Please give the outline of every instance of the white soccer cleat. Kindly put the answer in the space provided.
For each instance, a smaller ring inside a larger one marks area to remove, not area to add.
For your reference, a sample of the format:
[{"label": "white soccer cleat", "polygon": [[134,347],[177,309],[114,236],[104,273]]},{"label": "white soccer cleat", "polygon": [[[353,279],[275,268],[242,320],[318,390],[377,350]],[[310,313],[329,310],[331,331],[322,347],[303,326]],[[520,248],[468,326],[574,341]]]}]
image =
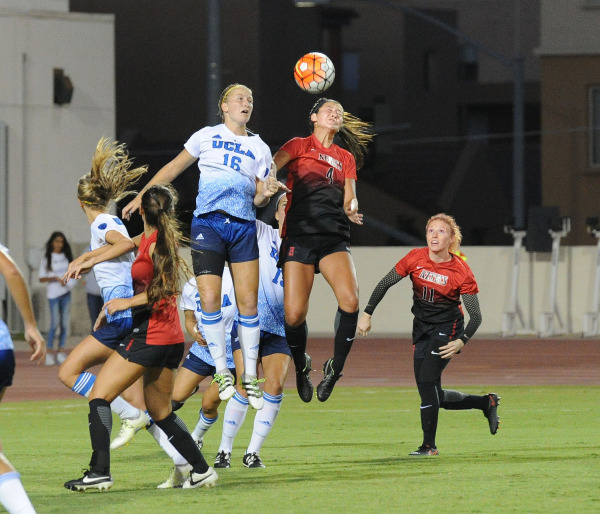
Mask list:
[{"label": "white soccer cleat", "polygon": [[234,379],[233,375],[226,369],[224,373],[216,373],[211,383],[216,382],[219,387],[219,398],[223,401],[227,401],[235,394]]},{"label": "white soccer cleat", "polygon": [[211,466],[206,473],[202,474],[194,473],[192,470],[183,485],[182,488],[199,488],[203,487],[208,488],[216,486],[218,480],[218,476],[215,470]]},{"label": "white soccer cleat", "polygon": [[122,420],[121,428],[119,433],[111,443],[109,449],[114,450],[120,448],[130,442],[138,431],[146,427],[149,422],[148,417],[145,412],[140,410],[140,414],[137,419],[133,420],[126,419]]},{"label": "white soccer cleat", "polygon": [[264,405],[263,392],[259,387],[259,383],[264,382],[266,379],[259,379],[255,376],[247,375],[243,373],[241,378],[241,382],[242,386],[246,391],[248,396],[248,401],[251,407],[257,410],[262,409]]},{"label": "white soccer cleat", "polygon": [[192,469],[192,465],[187,464],[180,466],[174,466],[169,476],[166,481],[158,485],[157,488],[161,489],[176,488],[181,488],[186,480],[189,474]]}]

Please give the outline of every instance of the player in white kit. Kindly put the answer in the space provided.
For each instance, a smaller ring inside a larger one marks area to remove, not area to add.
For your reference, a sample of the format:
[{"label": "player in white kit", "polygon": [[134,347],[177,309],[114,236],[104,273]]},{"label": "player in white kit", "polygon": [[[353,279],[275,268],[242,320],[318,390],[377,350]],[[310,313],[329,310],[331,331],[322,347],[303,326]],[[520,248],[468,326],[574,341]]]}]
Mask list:
[{"label": "player in white kit", "polygon": [[[7,248],[0,244],[0,273],[4,279],[14,301],[23,318],[24,324],[24,337],[31,347],[33,352],[30,361],[37,361],[38,365],[42,362],[46,354],[46,344],[38,329],[26,283],[20,268],[10,256]],[[0,444],[0,504],[10,513],[35,514],[35,510],[20,480],[20,475],[4,455]],[[15,367],[14,345],[8,328],[4,322],[0,319],[0,401],[7,388],[12,385]]]},{"label": "player in white kit", "polygon": [[[94,273],[105,303],[114,298],[128,298],[133,296],[131,272],[135,246],[121,220],[108,212],[112,201],[117,201],[131,192],[127,190],[146,171],[145,167],[133,168],[123,146],[102,137],[93,156],[91,171],[79,180],[77,190],[78,200],[91,226],[90,250],[73,261],[63,279],[77,278],[84,272]],[[65,385],[84,397],[88,397],[96,377],[85,370],[95,365],[105,362],[124,336],[131,332],[132,318],[130,309],[106,316],[107,323],[101,326],[94,326],[93,332],[87,336],[72,350],[59,370],[59,378]],[[137,431],[145,427],[149,421],[145,412],[119,396],[111,404],[111,410],[120,416],[122,423],[121,431],[110,446],[114,449],[127,443]],[[143,407],[143,395],[140,387],[134,385],[125,396],[132,402]]]},{"label": "player in white kit", "polygon": [[[278,255],[281,241],[280,232],[284,221],[287,202],[286,194],[282,194],[277,201],[276,217],[279,227],[279,231],[260,221],[256,221],[260,259],[260,282],[258,296],[258,308],[260,323],[260,347],[259,354],[264,377],[264,407],[255,416],[252,436],[242,460],[245,467],[252,468],[264,468],[259,452],[274,424],[283,400],[283,388],[287,375],[291,354],[285,338],[282,269],[277,267]],[[229,468],[230,464],[233,442],[245,418],[248,408],[248,402],[241,391],[237,391],[228,403],[224,415],[222,437],[214,468]]]},{"label": "player in white kit", "polygon": [[139,194],[122,211],[126,220],[139,207],[142,193],[153,184],[170,182],[197,160],[200,171],[197,200],[191,227],[191,244],[193,265],[202,306],[202,324],[217,371],[215,378],[219,384],[220,398],[225,401],[235,393],[233,377],[226,365],[225,332],[220,305],[221,297],[221,281],[225,260],[229,263],[234,280],[237,284],[236,297],[239,314],[239,335],[245,372],[241,377],[242,385],[248,393],[250,403],[256,410],[263,407],[262,392],[259,387],[256,370],[260,332],[257,308],[258,274],[258,250],[256,240],[255,209],[267,204],[271,196],[284,186],[277,181],[272,165],[272,157],[268,146],[257,136],[246,129],[253,110],[252,90],[240,84],[232,84],[222,92],[218,106],[222,124],[206,127],[191,136],[184,146],[184,150],[156,174]]}]

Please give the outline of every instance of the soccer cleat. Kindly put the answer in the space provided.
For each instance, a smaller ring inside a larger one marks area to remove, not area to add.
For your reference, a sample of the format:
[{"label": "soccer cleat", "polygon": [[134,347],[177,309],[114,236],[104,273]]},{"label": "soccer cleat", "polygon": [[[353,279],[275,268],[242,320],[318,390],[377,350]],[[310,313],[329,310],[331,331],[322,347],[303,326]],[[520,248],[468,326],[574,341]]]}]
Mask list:
[{"label": "soccer cleat", "polygon": [[488,419],[489,427],[491,434],[495,435],[499,427],[500,422],[497,411],[500,401],[501,397],[494,393],[490,393],[486,396],[488,396],[490,401],[489,406],[484,412],[484,416]]},{"label": "soccer cleat", "polygon": [[264,468],[266,467],[263,463],[259,456],[256,452],[248,453],[244,455],[243,459],[243,463],[245,467],[250,468]]},{"label": "soccer cleat", "polygon": [[207,488],[214,487],[218,480],[218,476],[216,472],[213,468],[209,467],[207,471],[203,474],[196,473],[191,471],[188,477],[184,482],[182,487],[186,489],[191,488],[199,488],[203,487]]},{"label": "soccer cleat", "polygon": [[158,485],[157,488],[161,489],[176,488],[181,488],[186,480],[189,473],[192,469],[192,465],[187,464],[180,466],[174,466],[169,476],[166,481]]},{"label": "soccer cleat", "polygon": [[323,367],[324,378],[317,387],[317,396],[319,401],[323,402],[327,400],[331,394],[335,385],[339,378],[343,376],[341,373],[335,375],[332,365],[333,359],[328,359],[325,363]]},{"label": "soccer cleat", "polygon": [[263,393],[260,388],[258,384],[264,382],[266,379],[259,379],[255,376],[247,375],[244,373],[242,373],[241,382],[243,389],[245,389],[247,393],[250,406],[257,410],[263,409],[264,404]]},{"label": "soccer cleat", "polygon": [[296,380],[297,390],[299,395],[302,400],[307,403],[311,401],[313,397],[314,393],[314,387],[310,379],[309,375],[311,370],[312,360],[310,356],[305,353],[305,367],[301,370],[296,369]]},{"label": "soccer cleat", "polygon": [[232,374],[227,370],[223,373],[216,373],[211,384],[215,382],[219,385],[219,398],[223,401],[227,401],[234,395],[235,391],[234,382],[234,378]]},{"label": "soccer cleat", "polygon": [[199,451],[201,451],[203,447],[203,438],[197,439],[196,438],[193,434],[192,437]]},{"label": "soccer cleat", "polygon": [[99,474],[85,469],[81,478],[69,481],[64,484],[64,487],[73,491],[85,491],[89,489],[97,489],[100,491],[106,491],[112,487],[113,483],[110,473],[106,474]]},{"label": "soccer cleat", "polygon": [[109,449],[114,450],[120,448],[130,442],[138,431],[146,427],[149,422],[148,417],[145,412],[140,410],[140,414],[139,417],[133,420],[127,419],[122,420],[121,428],[119,433],[111,443]]},{"label": "soccer cleat", "polygon": [[217,455],[215,459],[214,466],[216,468],[230,468],[231,466],[231,453],[223,451],[220,451]]},{"label": "soccer cleat", "polygon": [[427,445],[425,445],[420,447],[416,450],[410,453],[409,456],[427,457],[428,456],[438,456],[439,452],[437,448],[435,447],[431,447]]}]

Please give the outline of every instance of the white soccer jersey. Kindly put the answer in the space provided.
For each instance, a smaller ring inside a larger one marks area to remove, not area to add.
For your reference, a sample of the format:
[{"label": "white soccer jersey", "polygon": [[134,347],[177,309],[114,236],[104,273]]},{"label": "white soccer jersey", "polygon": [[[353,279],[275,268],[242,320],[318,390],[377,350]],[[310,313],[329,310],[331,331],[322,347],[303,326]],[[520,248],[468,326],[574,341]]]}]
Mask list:
[{"label": "white soccer jersey", "polygon": [[221,210],[233,216],[247,220],[255,220],[255,208],[253,202],[256,190],[256,177],[264,181],[268,175],[272,159],[270,149],[258,135],[244,136],[237,136],[223,124],[212,127],[206,127],[194,133],[184,145],[185,149],[193,156],[198,158],[198,166],[200,170],[195,215]]},{"label": "white soccer jersey", "polygon": [[[131,273],[131,267],[135,257],[134,252],[132,251],[116,258],[96,264],[92,269],[101,292],[104,302],[114,298],[125,298],[133,296],[133,291]],[[91,234],[90,251],[111,244],[106,241],[106,234],[110,231],[116,231],[129,238],[127,229],[119,218],[111,214],[103,213],[97,216],[91,225]],[[116,312],[113,316],[107,315],[108,321],[132,316],[130,310]]]},{"label": "white soccer jersey", "polygon": [[261,221],[256,220],[259,251],[260,281],[258,295],[258,309],[260,330],[285,337],[284,323],[283,282],[282,270],[277,267],[278,255],[281,239],[277,230]]},{"label": "white soccer jersey", "polygon": [[[13,350],[14,348],[13,342],[8,328],[6,324],[0,319],[0,350]],[[4,245],[0,244],[0,250],[7,255],[9,254],[9,250]]]},{"label": "white soccer jersey", "polygon": [[[225,266],[222,279],[222,302],[221,309],[226,336],[226,346],[227,368],[235,368],[232,352],[231,343],[231,330],[237,309],[232,278],[229,269]],[[200,301],[195,278],[192,278],[184,285],[180,300],[180,309],[193,311],[196,318],[198,330],[204,335],[201,318],[202,314]],[[214,367],[214,361],[207,346],[202,346],[195,341],[190,349],[191,353],[208,364]]]}]

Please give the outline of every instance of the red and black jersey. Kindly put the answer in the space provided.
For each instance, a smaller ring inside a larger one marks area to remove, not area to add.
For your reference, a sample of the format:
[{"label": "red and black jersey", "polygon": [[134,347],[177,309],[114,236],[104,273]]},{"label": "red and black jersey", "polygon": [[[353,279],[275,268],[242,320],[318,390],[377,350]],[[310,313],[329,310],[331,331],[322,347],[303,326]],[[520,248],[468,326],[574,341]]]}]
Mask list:
[{"label": "red and black jersey", "polygon": [[[162,302],[157,306],[156,304],[150,315],[147,329],[146,344],[153,345],[170,345],[184,342],[184,338],[175,297],[169,302]],[[149,247],[156,242],[157,230],[147,238],[143,233],[137,256],[132,265],[131,271],[134,293],[139,294],[145,292],[152,281],[154,273],[153,261],[149,253]],[[134,326],[136,323],[136,317],[134,313]]]},{"label": "red and black jersey", "polygon": [[429,248],[419,248],[411,251],[396,264],[395,268],[398,274],[403,277],[409,276],[413,285],[413,303],[412,312],[415,317],[427,323],[438,323],[453,320],[463,316],[460,299],[460,294],[476,294],[479,290],[473,274],[467,263],[453,254],[450,261],[442,263],[435,263],[429,257]]},{"label": "red and black jersey", "polygon": [[292,192],[287,195],[286,217],[283,229],[283,236],[293,236],[311,234],[324,234],[331,233],[344,235],[349,238],[350,232],[347,217],[343,208],[346,178],[357,179],[355,160],[351,153],[335,144],[326,149],[313,134],[306,138],[294,138],[283,145],[281,149],[290,155],[291,159],[288,165],[287,186]]}]

